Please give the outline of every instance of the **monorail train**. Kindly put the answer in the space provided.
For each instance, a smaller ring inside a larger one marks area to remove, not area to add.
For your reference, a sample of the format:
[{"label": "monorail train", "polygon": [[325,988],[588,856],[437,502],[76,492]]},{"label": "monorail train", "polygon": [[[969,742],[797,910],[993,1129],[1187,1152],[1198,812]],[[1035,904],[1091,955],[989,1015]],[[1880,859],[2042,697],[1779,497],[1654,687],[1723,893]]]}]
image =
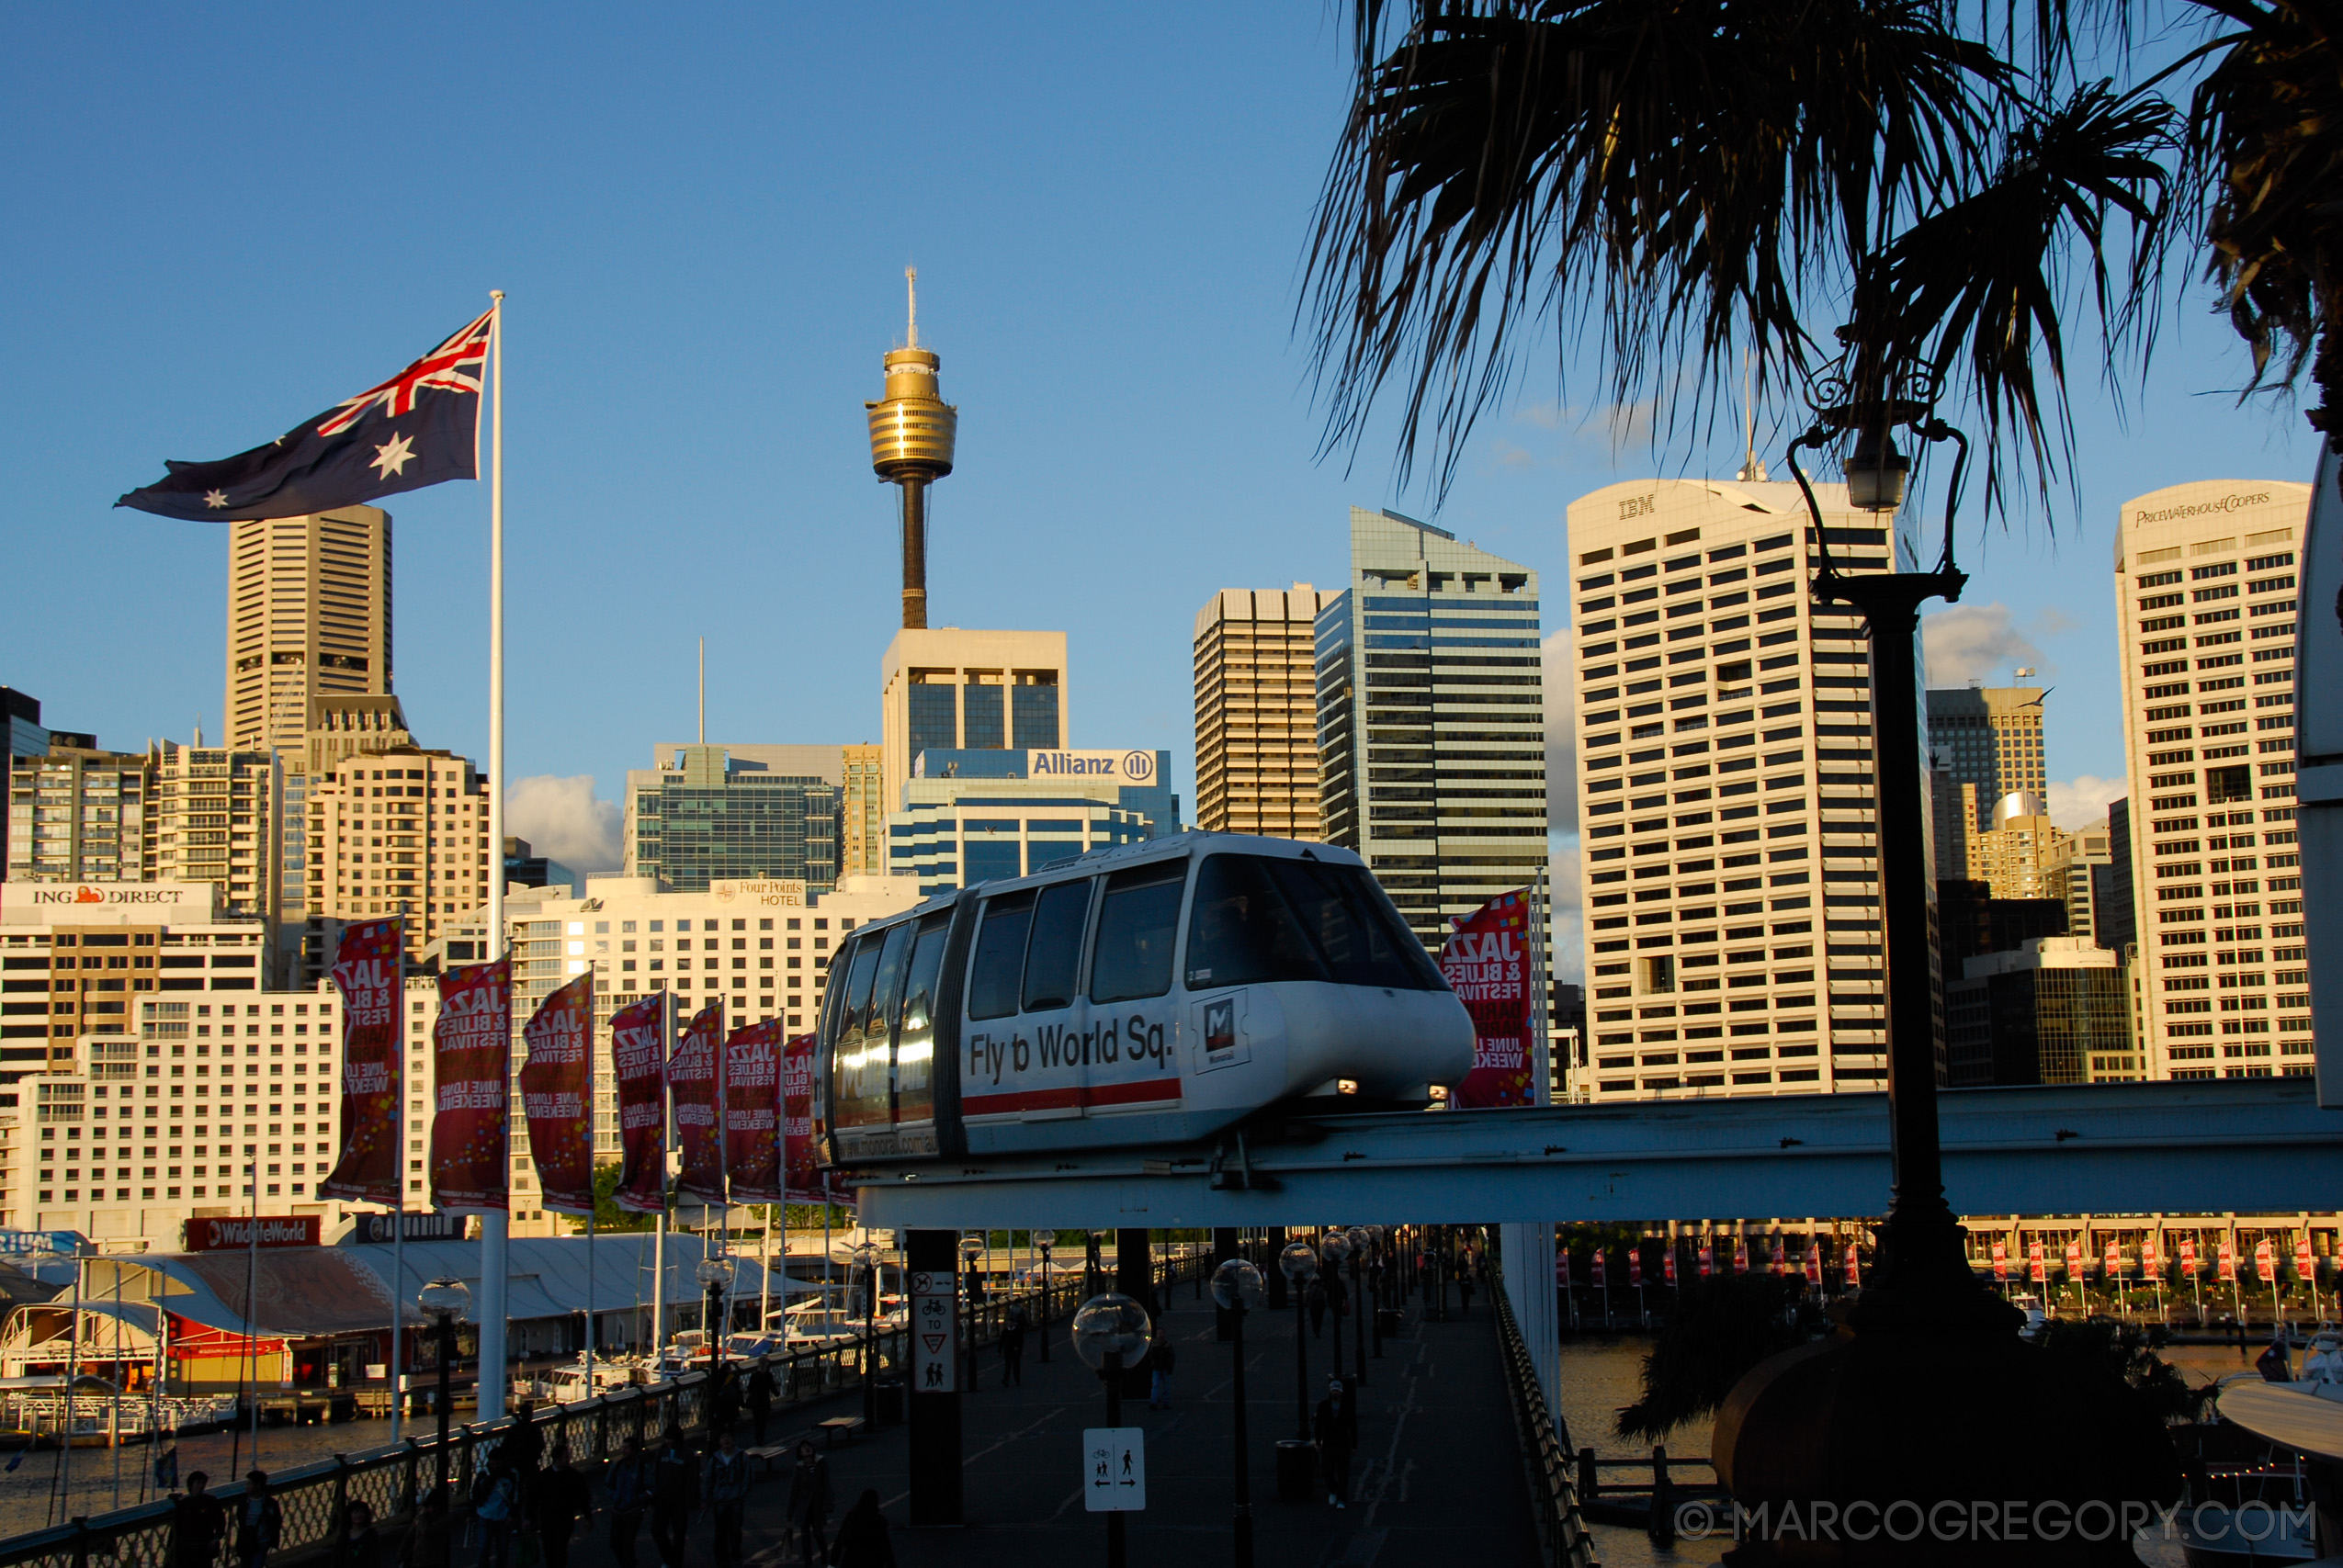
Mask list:
[{"label": "monorail train", "polygon": [[1359,1103],[1421,1103],[1470,1070],[1475,1037],[1468,1013],[1356,854],[1331,846],[1237,835],[1188,833],[1090,853],[1022,878],[989,882],[863,927],[835,953],[818,1038],[818,1104],[824,1162],[855,1169],[945,1157],[1192,1141],[1222,1131],[1261,1109],[1353,1087]]}]

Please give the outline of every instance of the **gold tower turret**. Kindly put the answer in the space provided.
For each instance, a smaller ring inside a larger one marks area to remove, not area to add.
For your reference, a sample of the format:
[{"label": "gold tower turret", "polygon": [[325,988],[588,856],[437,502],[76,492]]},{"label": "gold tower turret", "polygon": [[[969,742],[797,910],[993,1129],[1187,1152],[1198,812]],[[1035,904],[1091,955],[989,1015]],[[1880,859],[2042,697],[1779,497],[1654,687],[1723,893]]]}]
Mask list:
[{"label": "gold tower turret", "polygon": [[956,426],[956,409],[941,401],[938,377],[940,356],[918,344],[916,322],[916,268],[906,268],[909,321],[906,345],[884,355],[885,389],[882,400],[866,403],[874,469],[880,480],[900,487],[902,557],[902,626],[910,629],[927,626],[925,574],[926,486],[952,471]]}]

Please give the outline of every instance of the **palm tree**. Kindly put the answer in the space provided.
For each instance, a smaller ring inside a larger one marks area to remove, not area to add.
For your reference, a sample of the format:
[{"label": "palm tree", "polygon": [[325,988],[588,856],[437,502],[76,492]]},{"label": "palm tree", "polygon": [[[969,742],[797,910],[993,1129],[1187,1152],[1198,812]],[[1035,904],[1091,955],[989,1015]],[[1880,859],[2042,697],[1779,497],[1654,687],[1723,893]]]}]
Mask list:
[{"label": "palm tree", "polygon": [[[2096,327],[2095,360],[2111,369],[2150,349],[2167,249],[2202,234],[2233,320],[2277,385],[2307,367],[2329,406],[2343,410],[2343,353],[2328,330],[2337,311],[2335,190],[2343,122],[2334,0],[2193,0],[2227,30],[2136,87],[2079,78],[2063,0],[1998,15],[1920,0],[1417,0],[1403,7],[1356,0],[1357,89],[1319,206],[1304,293],[1330,446],[1354,445],[1387,390],[1400,398],[1399,479],[1423,457],[1443,491],[1472,424],[1513,381],[1529,329],[1589,333],[1613,400],[1658,401],[1673,432],[1713,420],[1753,362],[1760,400],[1827,368],[1862,395],[1883,395],[1878,377],[1907,374],[1966,405],[1986,428],[1979,458],[1991,500],[2020,476],[2047,484],[2072,451],[2066,390],[2073,325]],[[2205,71],[2186,117],[2158,89],[2189,69]]]}]

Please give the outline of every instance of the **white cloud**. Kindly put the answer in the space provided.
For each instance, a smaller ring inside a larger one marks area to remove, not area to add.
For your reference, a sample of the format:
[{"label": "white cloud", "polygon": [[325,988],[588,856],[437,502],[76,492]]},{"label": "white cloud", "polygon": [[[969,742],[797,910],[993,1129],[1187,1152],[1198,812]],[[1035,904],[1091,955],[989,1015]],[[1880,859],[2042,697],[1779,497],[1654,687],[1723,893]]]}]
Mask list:
[{"label": "white cloud", "polygon": [[2046,805],[2054,824],[2070,831],[2105,819],[2111,802],[2126,797],[2129,784],[2122,778],[2109,779],[2085,773],[2069,782],[2051,781],[2046,785]]},{"label": "white cloud", "polygon": [[[1986,605],[1959,604],[1923,618],[1922,637],[1927,683],[1932,687],[1958,687],[1973,680],[1985,680],[2011,665],[2042,663],[2041,649],[2016,625],[2009,606],[1998,602]],[[2046,633],[2065,628],[2061,626],[2043,628]]]},{"label": "white cloud", "polygon": [[1576,792],[1574,628],[1563,626],[1545,637],[1542,647],[1545,737],[1545,766],[1549,832],[1576,835],[1579,821]]},{"label": "white cloud", "polygon": [[621,811],[618,804],[595,798],[593,776],[535,775],[515,780],[506,793],[506,831],[527,840],[536,853],[549,857],[582,874],[615,871],[621,863]]}]

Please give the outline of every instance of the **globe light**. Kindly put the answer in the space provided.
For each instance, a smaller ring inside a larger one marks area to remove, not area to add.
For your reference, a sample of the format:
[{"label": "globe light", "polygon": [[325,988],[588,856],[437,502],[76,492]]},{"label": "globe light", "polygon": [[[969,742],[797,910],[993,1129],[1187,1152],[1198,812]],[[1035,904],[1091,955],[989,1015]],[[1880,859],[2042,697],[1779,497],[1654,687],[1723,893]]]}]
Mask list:
[{"label": "globe light", "polygon": [[696,1268],[695,1276],[699,1284],[711,1290],[719,1290],[730,1285],[734,1274],[734,1266],[730,1258],[719,1257],[705,1258]]},{"label": "globe light", "polygon": [[1896,510],[1903,502],[1910,461],[1900,453],[1891,435],[1882,430],[1867,427],[1858,434],[1855,448],[1843,468],[1851,506],[1874,512]]},{"label": "globe light", "polygon": [[970,1233],[963,1236],[959,1248],[964,1258],[972,1264],[985,1252],[987,1245],[985,1237],[978,1233]]},{"label": "globe light", "polygon": [[1288,1280],[1296,1285],[1305,1285],[1317,1276],[1319,1267],[1319,1254],[1307,1241],[1296,1239],[1282,1249],[1278,1260],[1278,1266]]},{"label": "globe light", "polygon": [[872,1242],[866,1240],[855,1246],[850,1251],[850,1262],[855,1268],[865,1269],[872,1269],[877,1266],[881,1258],[881,1250]]},{"label": "globe light", "polygon": [[444,1325],[467,1321],[470,1303],[470,1292],[462,1281],[451,1279],[437,1279],[427,1283],[418,1295],[417,1303],[424,1313]]},{"label": "globe light", "polygon": [[1249,1259],[1232,1258],[1221,1263],[1211,1276],[1210,1288],[1216,1303],[1224,1310],[1253,1310],[1260,1306],[1263,1292],[1263,1281],[1260,1271]]},{"label": "globe light", "polygon": [[1347,1238],[1353,1252],[1359,1255],[1363,1259],[1374,1250],[1375,1241],[1371,1227],[1353,1226],[1347,1232]]},{"label": "globe light", "polygon": [[1324,1261],[1330,1266],[1338,1266],[1349,1256],[1353,1246],[1347,1235],[1338,1227],[1330,1231],[1320,1238],[1319,1250]]},{"label": "globe light", "polygon": [[1152,1326],[1147,1313],[1138,1302],[1122,1293],[1110,1292],[1091,1298],[1077,1310],[1070,1335],[1079,1357],[1094,1371],[1103,1371],[1110,1355],[1120,1352],[1126,1365],[1148,1345]]}]

